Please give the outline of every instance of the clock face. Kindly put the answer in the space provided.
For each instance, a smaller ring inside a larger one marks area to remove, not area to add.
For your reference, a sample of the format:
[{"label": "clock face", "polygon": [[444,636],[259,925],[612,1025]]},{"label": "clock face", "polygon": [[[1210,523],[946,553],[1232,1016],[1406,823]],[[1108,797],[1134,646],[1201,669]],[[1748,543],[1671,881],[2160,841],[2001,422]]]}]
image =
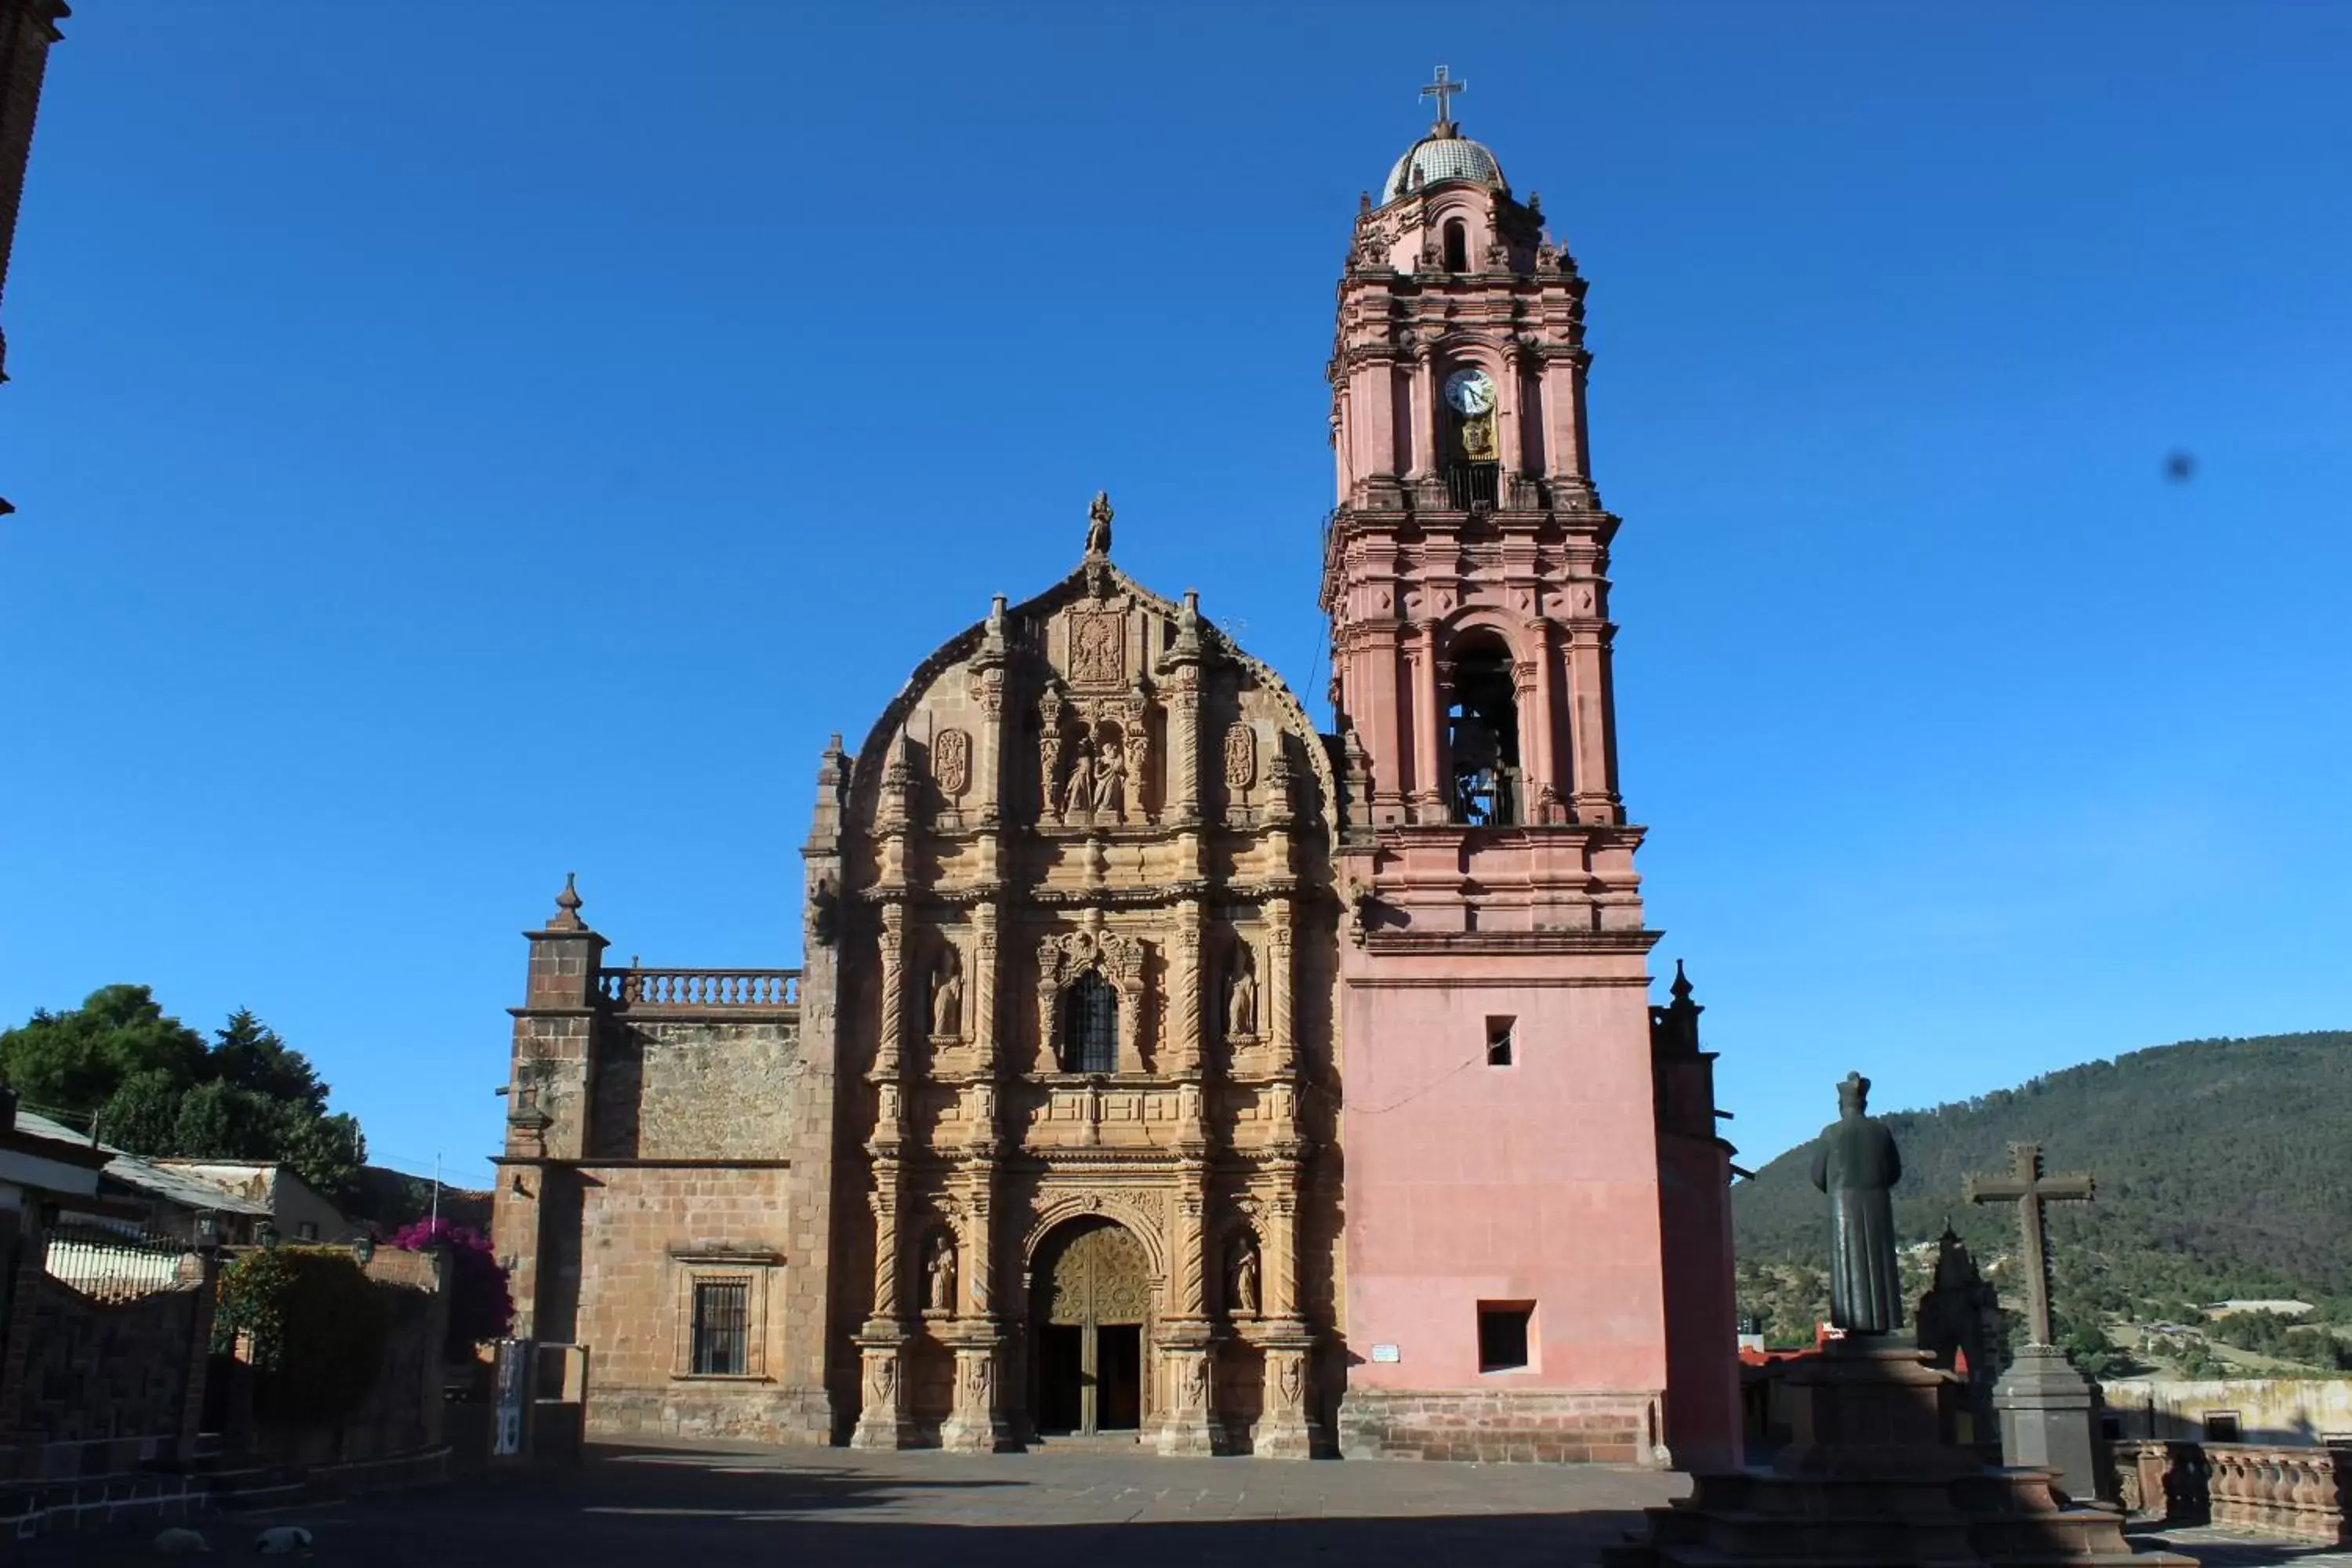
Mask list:
[{"label": "clock face", "polygon": [[1476,416],[1490,412],[1496,405],[1496,387],[1484,372],[1475,369],[1465,369],[1454,373],[1444,384],[1444,395],[1448,404],[1461,415]]}]

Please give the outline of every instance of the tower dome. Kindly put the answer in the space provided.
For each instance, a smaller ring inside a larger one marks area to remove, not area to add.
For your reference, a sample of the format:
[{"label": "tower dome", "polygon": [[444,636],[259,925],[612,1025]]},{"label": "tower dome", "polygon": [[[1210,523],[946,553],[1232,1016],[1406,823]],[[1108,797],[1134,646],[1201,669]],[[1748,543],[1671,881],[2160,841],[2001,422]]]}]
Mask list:
[{"label": "tower dome", "polygon": [[1425,185],[1442,181],[1468,180],[1499,191],[1508,188],[1495,155],[1482,143],[1462,137],[1449,122],[1415,142],[1393,165],[1383,186],[1382,205]]}]

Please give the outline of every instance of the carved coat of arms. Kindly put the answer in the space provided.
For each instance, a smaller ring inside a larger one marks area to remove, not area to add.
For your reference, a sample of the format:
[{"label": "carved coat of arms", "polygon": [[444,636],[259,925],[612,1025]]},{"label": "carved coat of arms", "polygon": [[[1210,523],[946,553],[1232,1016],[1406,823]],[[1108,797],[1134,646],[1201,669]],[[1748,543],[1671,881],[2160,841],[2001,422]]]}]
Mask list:
[{"label": "carved coat of arms", "polygon": [[968,732],[950,728],[940,732],[933,739],[931,759],[935,780],[942,793],[950,798],[960,797],[970,784],[971,742]]},{"label": "carved coat of arms", "polygon": [[1223,774],[1228,788],[1236,791],[1247,790],[1255,782],[1256,773],[1256,743],[1255,732],[1247,723],[1236,723],[1226,731],[1223,745]]},{"label": "carved coat of arms", "polygon": [[1117,687],[1124,684],[1125,628],[1123,614],[1114,611],[1073,611],[1070,622],[1069,677],[1073,684],[1084,687]]}]

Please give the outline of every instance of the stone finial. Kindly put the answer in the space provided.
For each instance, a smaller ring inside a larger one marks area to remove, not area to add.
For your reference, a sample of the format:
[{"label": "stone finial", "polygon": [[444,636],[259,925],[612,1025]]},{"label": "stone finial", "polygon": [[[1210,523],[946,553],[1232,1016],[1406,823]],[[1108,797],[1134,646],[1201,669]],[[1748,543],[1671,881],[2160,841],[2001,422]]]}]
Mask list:
[{"label": "stone finial", "polygon": [[1089,508],[1089,525],[1087,536],[1086,553],[1091,557],[1108,557],[1111,549],[1111,523],[1114,513],[1106,490],[1098,490]]},{"label": "stone finial", "polygon": [[1685,973],[1685,961],[1677,957],[1675,981],[1670,987],[1670,994],[1677,1004],[1686,1003],[1693,992],[1693,988]]},{"label": "stone finial", "polygon": [[587,929],[578,911],[584,902],[576,891],[576,872],[567,872],[565,886],[556,898],[557,913],[548,921],[546,929],[552,931],[583,931]]}]

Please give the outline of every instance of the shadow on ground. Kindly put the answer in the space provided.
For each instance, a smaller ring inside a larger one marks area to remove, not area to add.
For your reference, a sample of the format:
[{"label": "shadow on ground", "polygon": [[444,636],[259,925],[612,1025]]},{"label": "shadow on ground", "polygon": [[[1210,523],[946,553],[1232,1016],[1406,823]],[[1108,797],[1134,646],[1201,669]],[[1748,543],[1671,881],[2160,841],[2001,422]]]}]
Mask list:
[{"label": "shadow on ground", "polygon": [[[602,1449],[572,1472],[470,1477],[446,1486],[262,1519],[220,1516],[196,1521],[215,1552],[250,1555],[257,1530],[288,1521],[310,1527],[323,1568],[731,1568],[787,1563],[1029,1568],[1068,1562],[1151,1568],[1165,1564],[1347,1563],[1351,1568],[1511,1568],[1585,1564],[1641,1523],[1636,1506],[1578,1508],[1574,1497],[1597,1486],[1631,1502],[1658,1477],[1559,1479],[1555,1511],[1525,1511],[1553,1488],[1531,1470],[1386,1465],[1265,1465],[1247,1460],[1039,1460],[1028,1455],[959,1463],[936,1456],[894,1456],[883,1467],[830,1450],[728,1452],[644,1448]],[[154,1561],[149,1530],[119,1538],[44,1541],[23,1561],[94,1564]]]}]

